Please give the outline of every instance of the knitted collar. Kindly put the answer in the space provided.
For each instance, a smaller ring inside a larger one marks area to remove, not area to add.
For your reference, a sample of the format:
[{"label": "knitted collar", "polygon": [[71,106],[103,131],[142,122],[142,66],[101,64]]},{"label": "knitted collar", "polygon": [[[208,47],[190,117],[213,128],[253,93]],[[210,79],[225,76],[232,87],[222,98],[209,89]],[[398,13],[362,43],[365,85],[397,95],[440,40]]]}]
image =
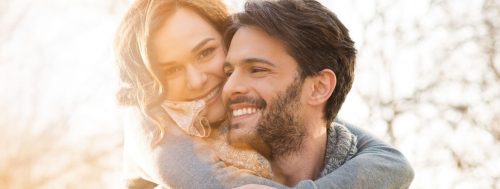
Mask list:
[{"label": "knitted collar", "polygon": [[333,122],[327,130],[328,135],[325,158],[325,162],[324,167],[321,173],[320,177],[326,176],[328,174],[332,172],[354,156],[357,151],[356,144],[357,146],[357,140],[356,136],[351,133],[345,126],[337,122]]}]

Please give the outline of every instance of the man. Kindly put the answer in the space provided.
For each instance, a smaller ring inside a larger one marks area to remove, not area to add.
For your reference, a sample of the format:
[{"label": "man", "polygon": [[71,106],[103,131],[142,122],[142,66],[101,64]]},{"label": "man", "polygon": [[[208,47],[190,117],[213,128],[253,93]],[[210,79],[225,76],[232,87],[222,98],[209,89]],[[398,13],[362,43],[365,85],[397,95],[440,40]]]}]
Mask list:
[{"label": "man", "polygon": [[229,76],[223,91],[223,98],[231,114],[231,124],[228,134],[228,139],[231,145],[242,148],[250,148],[256,150],[269,160],[274,174],[274,180],[288,186],[294,186],[302,180],[315,180],[332,172],[346,161],[351,158],[356,151],[356,138],[341,124],[332,124],[352,84],[354,72],[356,50],[346,28],[332,12],[314,0],[279,0],[275,1],[247,1],[244,12],[234,15],[232,24],[227,31],[225,37],[228,50],[224,71]]}]

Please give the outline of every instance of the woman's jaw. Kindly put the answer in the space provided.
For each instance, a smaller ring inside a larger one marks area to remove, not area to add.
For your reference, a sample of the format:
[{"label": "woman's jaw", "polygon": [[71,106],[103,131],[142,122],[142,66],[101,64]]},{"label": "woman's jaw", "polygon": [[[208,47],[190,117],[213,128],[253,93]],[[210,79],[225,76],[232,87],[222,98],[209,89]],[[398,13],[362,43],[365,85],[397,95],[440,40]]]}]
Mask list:
[{"label": "woman's jaw", "polygon": [[221,96],[222,88],[222,84],[219,85],[211,90],[209,94],[204,98],[206,105],[206,109],[201,113],[205,115],[210,123],[220,123],[226,116],[225,106],[223,105]]}]

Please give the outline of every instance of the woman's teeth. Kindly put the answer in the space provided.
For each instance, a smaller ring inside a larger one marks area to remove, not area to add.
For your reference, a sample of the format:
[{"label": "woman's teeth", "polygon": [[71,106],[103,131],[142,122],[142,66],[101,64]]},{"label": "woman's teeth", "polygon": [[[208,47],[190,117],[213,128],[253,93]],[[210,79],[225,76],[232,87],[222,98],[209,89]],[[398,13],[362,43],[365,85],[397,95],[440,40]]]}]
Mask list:
[{"label": "woman's teeth", "polygon": [[206,102],[210,100],[211,99],[216,96],[220,88],[218,86],[217,88],[213,90],[207,95],[200,100],[202,100]]},{"label": "woman's teeth", "polygon": [[251,114],[257,113],[256,112],[259,110],[255,108],[241,108],[243,109],[239,109],[233,110],[232,114],[236,117],[237,116],[241,116]]}]

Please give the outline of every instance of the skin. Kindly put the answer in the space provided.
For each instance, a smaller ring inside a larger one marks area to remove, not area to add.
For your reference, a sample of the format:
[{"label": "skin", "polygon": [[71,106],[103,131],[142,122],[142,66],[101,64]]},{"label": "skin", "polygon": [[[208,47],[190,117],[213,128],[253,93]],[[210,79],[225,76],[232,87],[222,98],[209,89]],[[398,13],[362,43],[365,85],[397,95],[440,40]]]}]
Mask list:
[{"label": "skin", "polygon": [[151,52],[151,62],[153,69],[157,71],[162,83],[165,88],[165,99],[175,101],[184,101],[205,100],[207,106],[202,113],[211,123],[219,121],[224,117],[225,109],[221,100],[220,93],[225,80],[225,76],[222,67],[225,58],[225,54],[221,36],[219,32],[194,11],[184,8],[179,8],[173,15],[166,19],[162,26],[152,35],[150,48]]},{"label": "skin", "polygon": [[[229,133],[229,141],[240,146],[247,145],[267,157],[273,157],[272,150],[258,131],[259,121],[269,107],[259,107],[255,112],[251,109],[260,106],[252,101],[238,102],[231,102],[235,99],[245,97],[262,99],[268,104],[272,104],[278,94],[282,94],[298,75],[298,64],[287,52],[284,45],[279,41],[258,28],[250,26],[244,26],[237,31],[232,40],[224,66],[225,73],[229,76],[223,90],[223,97],[233,115],[230,119],[231,125]],[[326,122],[323,118],[323,108],[328,98],[332,93],[335,86],[335,74],[330,70],[323,70],[316,76],[306,77],[303,83],[298,104],[299,109],[293,110],[299,112],[299,117],[303,118],[305,135],[299,151],[270,159],[271,165],[275,174],[275,181],[291,186],[302,180],[318,178],[323,166],[326,143]]]}]

